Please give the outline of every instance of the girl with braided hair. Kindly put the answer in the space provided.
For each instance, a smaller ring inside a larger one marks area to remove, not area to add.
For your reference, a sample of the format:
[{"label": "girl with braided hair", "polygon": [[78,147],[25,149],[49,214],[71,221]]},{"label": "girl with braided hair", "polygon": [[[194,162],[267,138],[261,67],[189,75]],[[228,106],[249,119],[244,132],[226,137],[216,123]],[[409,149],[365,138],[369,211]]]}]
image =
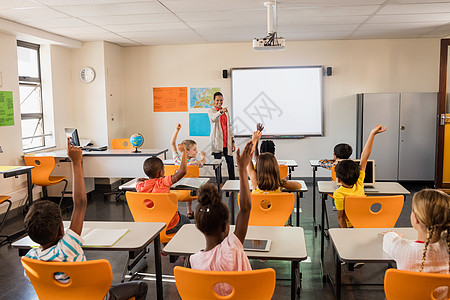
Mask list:
[{"label": "girl with braided hair", "polygon": [[[449,251],[450,253],[450,196],[441,191],[432,189],[424,189],[415,194],[412,202],[411,223],[413,227],[418,233],[418,237],[416,241],[407,240],[399,234],[395,232],[386,232],[383,239],[383,250],[391,256],[396,261],[398,269],[402,270],[435,273],[449,274],[450,268]],[[442,295],[441,287],[438,294]]]},{"label": "girl with braided hair", "polygon": [[[243,244],[247,231],[251,206],[250,197],[250,191],[246,168],[252,156],[252,142],[249,141],[241,155],[239,148],[237,151],[237,160],[240,182],[240,209],[236,221],[236,225],[233,233],[229,233],[229,211],[227,206],[221,201],[221,197],[215,185],[211,184],[206,184],[201,187],[198,192],[198,205],[194,216],[195,220],[196,226],[204,235],[206,240],[206,248],[190,257],[190,264],[193,269],[212,271],[244,271],[251,270],[251,266],[243,248]],[[225,283],[220,283],[215,286],[216,293],[223,296],[231,293],[232,287]]]}]

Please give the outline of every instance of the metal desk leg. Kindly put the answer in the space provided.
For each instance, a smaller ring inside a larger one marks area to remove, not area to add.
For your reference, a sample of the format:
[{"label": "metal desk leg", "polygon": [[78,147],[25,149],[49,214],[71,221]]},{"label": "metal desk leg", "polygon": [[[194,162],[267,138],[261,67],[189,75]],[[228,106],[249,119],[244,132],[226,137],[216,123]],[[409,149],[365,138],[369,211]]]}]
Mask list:
[{"label": "metal desk leg", "polygon": [[[32,182],[31,173],[31,169],[27,171],[27,186],[28,194],[27,199],[28,207],[30,207],[31,206],[33,201],[32,190]],[[28,210],[27,208],[26,210]]]},{"label": "metal desk leg", "polygon": [[235,202],[234,200],[235,192],[231,190],[229,198],[230,214],[230,223],[231,225],[235,225],[235,215],[234,206]]},{"label": "metal desk leg", "polygon": [[324,283],[326,281],[326,277],[324,274],[324,231],[325,209],[324,209],[326,204],[325,201],[327,197],[327,193],[326,195],[325,193],[321,195],[322,202],[321,200],[322,205],[321,214],[321,257],[322,271]]},{"label": "metal desk leg", "polygon": [[289,167],[289,180],[293,179],[292,178],[292,172],[294,171],[294,167]]},{"label": "metal desk leg", "polygon": [[218,191],[220,191],[221,187],[220,189],[221,179],[221,168],[222,162],[216,167],[215,168],[216,180],[218,188]]},{"label": "metal desk leg", "polygon": [[154,244],[155,267],[156,280],[157,298],[158,300],[162,300],[163,298],[162,274],[161,254],[160,241],[160,235],[158,235],[153,242]]},{"label": "metal desk leg", "polygon": [[304,193],[300,192],[295,193],[297,194],[297,210],[296,214],[297,220],[297,227],[301,226],[300,225],[300,198],[304,197],[303,196],[303,194]]},{"label": "metal desk leg", "polygon": [[336,300],[340,300],[341,298],[341,262],[338,255],[336,250],[334,250],[334,251],[336,255],[335,259],[336,261],[335,283],[335,298]]},{"label": "metal desk leg", "polygon": [[296,292],[297,288],[296,279],[297,270],[299,269],[299,262],[297,261],[291,261],[291,299],[294,300],[295,300],[296,296]]},{"label": "metal desk leg", "polygon": [[313,166],[313,202],[313,221],[315,232],[317,232],[316,221],[316,176],[317,166]]}]

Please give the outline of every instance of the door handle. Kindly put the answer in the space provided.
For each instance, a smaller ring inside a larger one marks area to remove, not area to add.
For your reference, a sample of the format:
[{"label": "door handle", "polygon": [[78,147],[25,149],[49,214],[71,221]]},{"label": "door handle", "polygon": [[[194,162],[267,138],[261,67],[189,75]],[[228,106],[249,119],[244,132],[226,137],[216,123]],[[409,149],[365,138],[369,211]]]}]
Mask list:
[{"label": "door handle", "polygon": [[450,114],[441,114],[440,119],[440,125],[445,125],[447,119],[450,119]]}]

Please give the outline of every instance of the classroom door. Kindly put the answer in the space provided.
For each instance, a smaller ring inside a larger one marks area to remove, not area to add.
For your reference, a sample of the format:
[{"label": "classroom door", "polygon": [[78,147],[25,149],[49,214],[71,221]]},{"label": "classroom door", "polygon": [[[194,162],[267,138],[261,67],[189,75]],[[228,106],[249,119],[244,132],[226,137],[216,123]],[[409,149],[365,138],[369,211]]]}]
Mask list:
[{"label": "classroom door", "polygon": [[448,64],[450,52],[450,39],[441,39],[440,60],[439,85],[439,93],[437,137],[436,169],[436,177],[435,184],[436,188],[442,188],[450,191],[450,111],[447,90],[450,85],[449,80],[450,79],[449,72],[450,69]]}]

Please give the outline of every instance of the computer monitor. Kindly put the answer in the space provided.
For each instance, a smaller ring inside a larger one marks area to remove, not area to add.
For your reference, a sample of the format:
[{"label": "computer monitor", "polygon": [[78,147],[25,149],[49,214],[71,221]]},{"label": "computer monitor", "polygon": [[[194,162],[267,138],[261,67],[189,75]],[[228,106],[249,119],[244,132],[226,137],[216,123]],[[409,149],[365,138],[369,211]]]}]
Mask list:
[{"label": "computer monitor", "polygon": [[[367,187],[373,187],[375,183],[375,161],[373,160],[368,160],[367,163],[365,173],[364,186]],[[356,162],[360,163],[360,159],[355,159]]]},{"label": "computer monitor", "polygon": [[[367,163],[365,173],[364,186],[367,187],[373,187],[375,183],[375,161],[373,160],[368,160]],[[360,163],[360,159],[354,159],[353,161]],[[336,184],[341,185],[337,182],[336,180]]]},{"label": "computer monitor", "polygon": [[77,129],[73,128],[65,128],[66,137],[70,137],[71,139],[71,143],[75,146],[81,146],[80,144],[80,140],[78,134]]}]

